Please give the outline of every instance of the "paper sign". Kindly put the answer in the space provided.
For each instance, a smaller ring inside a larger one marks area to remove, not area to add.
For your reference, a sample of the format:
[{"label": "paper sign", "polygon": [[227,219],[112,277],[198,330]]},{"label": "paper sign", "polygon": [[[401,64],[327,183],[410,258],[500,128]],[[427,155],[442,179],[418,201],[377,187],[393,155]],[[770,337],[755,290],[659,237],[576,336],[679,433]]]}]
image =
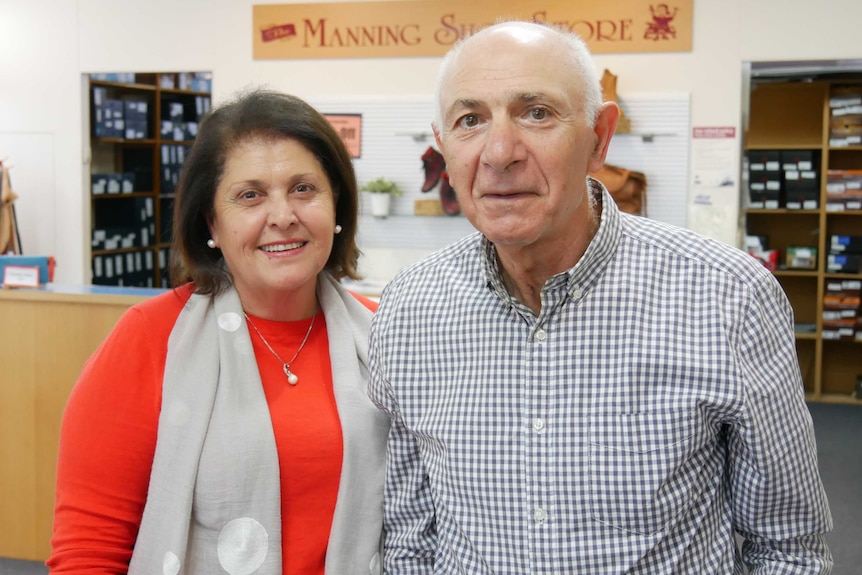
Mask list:
[{"label": "paper sign", "polygon": [[361,114],[324,114],[325,117],[341,137],[346,146],[351,157],[355,159],[361,157],[361,141],[362,119]]},{"label": "paper sign", "polygon": [[689,227],[693,230],[734,245],[736,241],[739,189],[736,176],[738,168],[736,163],[739,157],[739,145],[736,128],[732,126],[719,126],[715,127],[694,127],[692,131],[691,152],[692,177],[688,219]]},{"label": "paper sign", "polygon": [[11,266],[7,265],[4,269],[3,285],[6,287],[39,287],[39,278],[40,268],[37,266]]}]

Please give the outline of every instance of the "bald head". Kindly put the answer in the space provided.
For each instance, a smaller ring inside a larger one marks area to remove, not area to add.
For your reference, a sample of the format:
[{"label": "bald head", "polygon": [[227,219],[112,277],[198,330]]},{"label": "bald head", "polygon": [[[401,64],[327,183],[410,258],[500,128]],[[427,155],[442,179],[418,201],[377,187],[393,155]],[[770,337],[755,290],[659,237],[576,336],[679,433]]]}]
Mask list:
[{"label": "bald head", "polygon": [[510,21],[495,24],[459,41],[446,55],[442,61],[437,81],[435,129],[443,133],[448,129],[444,120],[452,79],[465,72],[464,64],[469,62],[470,73],[474,73],[477,66],[477,55],[480,57],[478,67],[482,68],[483,54],[505,51],[514,54],[520,52],[537,55],[542,58],[552,59],[559,68],[559,80],[561,85],[566,85],[574,98],[580,101],[580,107],[588,124],[593,125],[598,115],[602,102],[601,84],[588,49],[580,37],[568,31],[530,22]]}]

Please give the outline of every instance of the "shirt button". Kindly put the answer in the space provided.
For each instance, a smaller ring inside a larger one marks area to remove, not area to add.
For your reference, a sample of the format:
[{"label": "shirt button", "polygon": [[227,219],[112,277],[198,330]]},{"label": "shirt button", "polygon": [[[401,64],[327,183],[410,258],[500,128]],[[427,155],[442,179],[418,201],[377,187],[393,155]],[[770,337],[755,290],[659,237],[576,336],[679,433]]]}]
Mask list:
[{"label": "shirt button", "polygon": [[575,288],[572,292],[572,299],[577,300],[581,298],[583,294],[582,290],[579,288]]},{"label": "shirt button", "polygon": [[543,523],[547,518],[547,512],[543,508],[539,507],[534,510],[533,515],[534,520],[539,523]]},{"label": "shirt button", "polygon": [[534,418],[532,422],[533,429],[536,431],[540,431],[544,429],[545,425],[545,420],[542,418]]},{"label": "shirt button", "polygon": [[536,331],[535,335],[535,339],[540,342],[542,342],[546,340],[547,336],[546,332],[544,330],[540,329]]}]

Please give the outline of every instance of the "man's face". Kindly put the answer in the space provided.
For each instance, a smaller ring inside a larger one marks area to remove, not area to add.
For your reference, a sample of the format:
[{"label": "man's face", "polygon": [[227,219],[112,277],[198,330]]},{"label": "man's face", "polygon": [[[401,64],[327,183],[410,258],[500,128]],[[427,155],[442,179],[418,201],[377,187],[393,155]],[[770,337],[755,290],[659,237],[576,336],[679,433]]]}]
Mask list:
[{"label": "man's face", "polygon": [[549,31],[518,28],[495,31],[467,46],[452,65],[452,73],[441,89],[441,125],[435,127],[439,146],[445,157],[447,170],[463,211],[472,224],[497,245],[518,248],[552,244],[571,236],[572,226],[585,225],[585,220],[578,215],[587,213],[585,186],[587,172],[601,167],[603,151],[596,152],[603,144],[584,116],[576,72],[572,68],[562,42]]}]

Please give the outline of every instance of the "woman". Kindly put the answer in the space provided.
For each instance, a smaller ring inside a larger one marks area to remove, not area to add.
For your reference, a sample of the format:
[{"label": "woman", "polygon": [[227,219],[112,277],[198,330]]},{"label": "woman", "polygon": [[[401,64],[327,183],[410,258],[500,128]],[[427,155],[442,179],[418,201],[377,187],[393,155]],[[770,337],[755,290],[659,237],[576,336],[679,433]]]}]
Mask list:
[{"label": "woman", "polygon": [[213,111],[204,121],[184,168],[175,203],[172,275],[176,288],[131,308],[86,365],[67,405],[62,426],[52,555],[47,561],[52,573],[213,574],[338,574],[379,572],[383,469],[388,421],[367,399],[366,341],[374,303],[344,291],[337,279],[357,276],[356,232],[358,195],[351,159],[338,135],[320,114],[297,98],[259,89]]}]

